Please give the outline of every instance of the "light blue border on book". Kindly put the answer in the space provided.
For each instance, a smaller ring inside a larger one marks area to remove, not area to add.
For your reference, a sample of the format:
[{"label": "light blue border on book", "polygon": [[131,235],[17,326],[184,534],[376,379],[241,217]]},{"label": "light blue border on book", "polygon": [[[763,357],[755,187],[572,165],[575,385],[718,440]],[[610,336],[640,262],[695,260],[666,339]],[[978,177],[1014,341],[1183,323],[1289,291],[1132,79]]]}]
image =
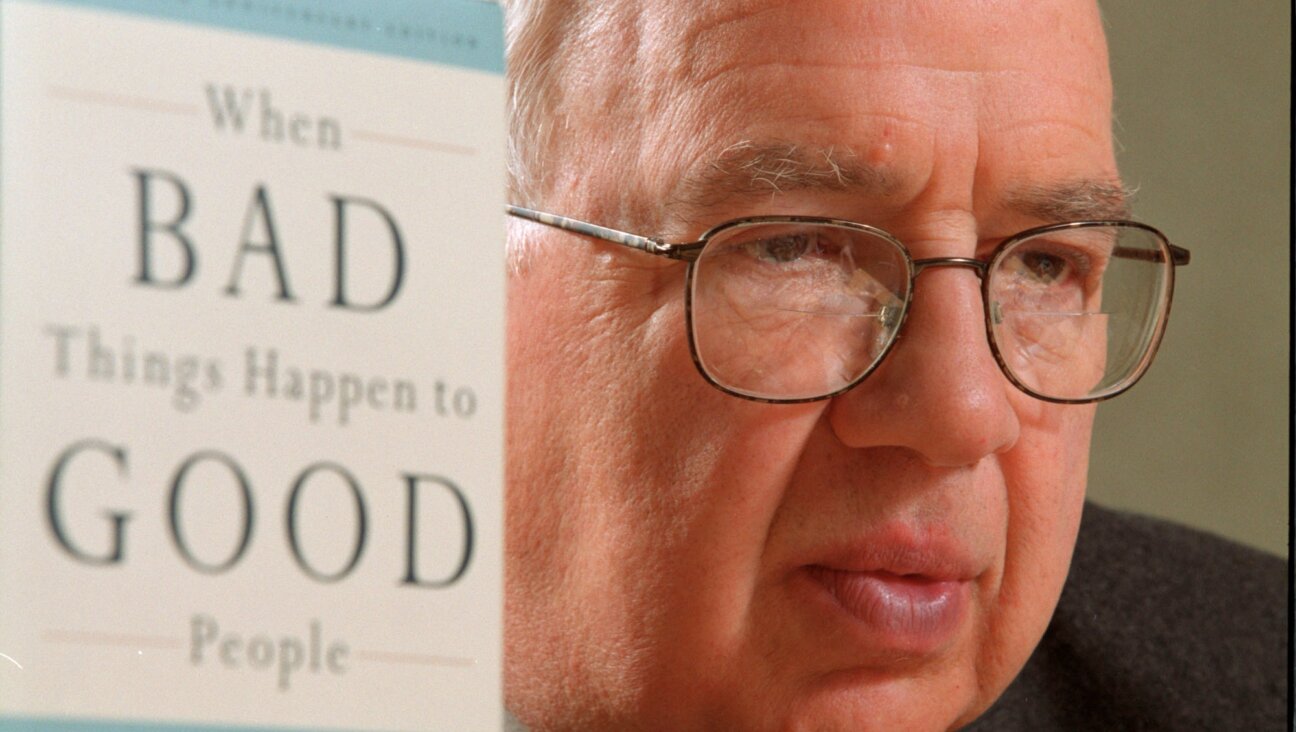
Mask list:
[{"label": "light blue border on book", "polygon": [[28,0],[43,3],[89,7],[246,32],[444,64],[503,75],[504,69],[503,12],[498,3],[484,0]]},{"label": "light blue border on book", "polygon": [[244,727],[186,724],[182,725],[155,723],[136,721],[97,721],[74,719],[28,718],[0,718],[0,732],[261,732],[312,732],[304,728],[273,727]]}]

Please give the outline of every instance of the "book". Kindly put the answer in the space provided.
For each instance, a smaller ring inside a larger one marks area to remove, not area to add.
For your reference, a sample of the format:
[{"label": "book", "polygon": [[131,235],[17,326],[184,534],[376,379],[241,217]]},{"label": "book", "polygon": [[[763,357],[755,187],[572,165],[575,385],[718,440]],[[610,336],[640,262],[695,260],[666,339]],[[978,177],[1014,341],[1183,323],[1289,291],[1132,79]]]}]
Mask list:
[{"label": "book", "polygon": [[502,11],[496,4],[465,0],[4,0],[0,5],[0,729],[500,729],[501,694],[504,252],[504,103]]}]

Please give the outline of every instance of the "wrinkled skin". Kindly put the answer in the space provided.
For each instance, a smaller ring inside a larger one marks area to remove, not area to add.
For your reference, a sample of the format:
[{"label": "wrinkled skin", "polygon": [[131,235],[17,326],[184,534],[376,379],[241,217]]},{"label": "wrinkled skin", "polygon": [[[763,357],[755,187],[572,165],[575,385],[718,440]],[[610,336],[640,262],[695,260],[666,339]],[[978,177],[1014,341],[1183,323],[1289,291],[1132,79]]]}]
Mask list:
[{"label": "wrinkled skin", "polygon": [[[508,497],[506,564],[506,704],[533,729],[922,730],[964,725],[993,702],[1023,665],[1046,627],[1066,576],[1082,507],[1093,407],[1038,402],[1014,389],[998,369],[987,344],[977,276],[967,268],[937,268],[921,274],[901,340],[878,370],[856,389],[826,402],[776,406],[736,399],[706,385],[691,362],[684,324],[684,265],[524,222],[512,222],[511,235],[535,240],[540,254],[509,285]],[[1093,4],[1058,0],[711,2],[603,2],[568,45],[566,92],[557,102],[556,178],[538,207],[579,218],[683,241],[726,219],[759,214],[829,215],[879,225],[905,242],[916,257],[976,256],[1041,219],[1008,203],[1019,186],[1117,178],[1110,131],[1110,84],[1099,15]],[[743,139],[846,151],[884,176],[888,185],[707,195],[681,191],[679,181]],[[893,570],[903,575],[905,562],[952,580],[961,599],[937,630],[895,631],[835,607],[808,567]]]}]

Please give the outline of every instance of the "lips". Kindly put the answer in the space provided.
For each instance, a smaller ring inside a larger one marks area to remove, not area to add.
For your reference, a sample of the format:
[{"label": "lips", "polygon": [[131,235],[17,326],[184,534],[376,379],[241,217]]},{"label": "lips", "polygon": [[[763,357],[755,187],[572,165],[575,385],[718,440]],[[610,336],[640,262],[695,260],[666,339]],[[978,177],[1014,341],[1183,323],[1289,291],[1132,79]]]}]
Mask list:
[{"label": "lips", "polygon": [[956,552],[871,543],[865,550],[845,552],[821,562],[804,565],[800,573],[815,604],[835,623],[842,624],[871,651],[910,656],[920,656],[936,653],[953,643],[970,611],[973,580],[976,573],[971,564],[956,558]]},{"label": "lips", "polygon": [[836,570],[817,566],[808,568],[811,578],[823,586],[844,611],[872,629],[898,640],[918,641],[943,638],[955,629],[961,616],[964,602],[964,583],[956,580],[939,580],[916,575],[899,575],[883,571],[856,572]]}]

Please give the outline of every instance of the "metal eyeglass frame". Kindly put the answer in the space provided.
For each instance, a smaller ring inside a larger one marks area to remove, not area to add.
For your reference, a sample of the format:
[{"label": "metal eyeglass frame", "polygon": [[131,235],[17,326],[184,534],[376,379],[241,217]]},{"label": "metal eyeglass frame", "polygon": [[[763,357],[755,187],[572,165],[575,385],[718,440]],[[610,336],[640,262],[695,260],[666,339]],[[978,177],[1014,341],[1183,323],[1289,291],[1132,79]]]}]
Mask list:
[{"label": "metal eyeglass frame", "polygon": [[[780,404],[802,403],[826,400],[847,392],[863,381],[884,361],[900,338],[913,296],[917,276],[926,269],[936,267],[967,267],[975,272],[980,282],[987,341],[1000,370],[1016,388],[1033,397],[1050,403],[1071,404],[1093,403],[1117,396],[1132,387],[1146,371],[1159,347],[1166,325],[1173,296],[1175,267],[1190,263],[1190,251],[1172,244],[1162,232],[1146,224],[1122,219],[1076,221],[1034,227],[1018,233],[1002,241],[987,258],[947,257],[913,259],[907,247],[888,232],[868,225],[834,218],[802,216],[760,216],[729,220],[710,228],[694,241],[669,243],[660,238],[638,235],[567,217],[509,204],[505,209],[509,215],[573,233],[606,241],[650,254],[688,263],[685,287],[686,323],[691,357],[698,371],[708,383],[727,394],[751,401]],[[703,365],[697,352],[692,323],[692,295],[695,264],[704,248],[714,236],[733,227],[763,223],[794,223],[825,224],[867,233],[891,242],[904,254],[909,273],[909,285],[894,335],[868,369],[840,389],[816,397],[770,398],[739,392],[717,382]],[[1003,250],[1024,239],[1055,231],[1091,227],[1125,227],[1143,230],[1152,234],[1161,247],[1160,252],[1130,248],[1117,248],[1112,255],[1161,262],[1168,258],[1172,266],[1168,271],[1164,304],[1145,354],[1130,376],[1114,388],[1094,396],[1078,399],[1063,399],[1040,394],[1021,383],[1004,361],[994,337],[987,272]]]}]

